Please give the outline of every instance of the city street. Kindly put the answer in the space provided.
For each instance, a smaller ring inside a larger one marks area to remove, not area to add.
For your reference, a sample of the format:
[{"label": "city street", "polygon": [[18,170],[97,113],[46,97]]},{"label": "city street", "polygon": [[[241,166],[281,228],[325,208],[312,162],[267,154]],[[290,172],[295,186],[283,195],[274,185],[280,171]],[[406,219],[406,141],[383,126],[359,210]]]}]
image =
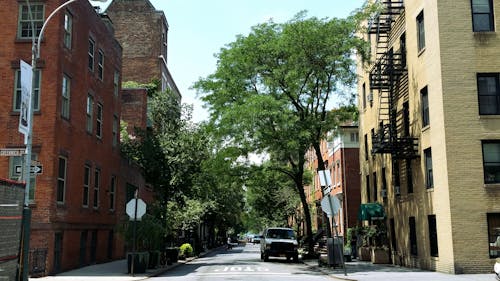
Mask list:
[{"label": "city street", "polygon": [[260,260],[259,244],[254,245],[248,244],[244,246],[235,247],[231,250],[213,253],[167,272],[162,276],[151,278],[151,280],[188,280],[192,281],[199,280],[301,280],[330,280],[332,279],[320,272],[313,270],[305,264],[288,262],[287,263],[286,258],[270,258],[270,262],[264,262]]}]

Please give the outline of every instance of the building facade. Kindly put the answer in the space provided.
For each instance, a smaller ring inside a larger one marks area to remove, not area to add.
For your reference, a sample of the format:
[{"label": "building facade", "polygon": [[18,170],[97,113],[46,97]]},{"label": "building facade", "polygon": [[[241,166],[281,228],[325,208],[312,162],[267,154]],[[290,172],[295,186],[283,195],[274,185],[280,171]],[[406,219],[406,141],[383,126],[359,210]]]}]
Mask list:
[{"label": "building facade", "polygon": [[[60,10],[48,23],[41,43],[40,58],[37,63],[38,68],[34,86],[33,157],[43,169],[41,173],[31,177],[30,207],[32,211],[30,250],[30,276],[38,276],[51,274],[94,263],[102,262],[124,257],[124,242],[118,232],[118,225],[124,219],[127,194],[145,185],[139,169],[120,157],[121,86],[122,48],[114,37],[108,18],[97,13],[88,1],[77,1]],[[20,60],[31,62],[32,32],[29,14],[31,10],[37,36],[49,14],[66,1],[60,0],[33,1],[29,10],[25,1],[4,1],[0,14],[3,24],[10,27],[1,29],[0,64],[1,81],[0,112],[1,127],[0,144],[1,148],[24,148],[24,138],[18,131],[21,87],[20,72]],[[21,177],[22,156],[0,158],[0,176],[17,180]]]},{"label": "building facade", "polygon": [[[304,187],[308,201],[312,207],[311,210],[313,229],[319,232],[326,227],[326,217],[321,206],[321,201],[324,197],[324,194],[329,194],[336,197],[340,203],[340,208],[334,218],[337,229],[335,231],[333,220],[330,221],[331,233],[333,235],[337,234],[344,237],[348,229],[357,225],[357,215],[360,202],[359,159],[359,138],[358,127],[356,123],[347,123],[340,126],[335,134],[330,134],[321,143],[322,157],[327,169],[326,175],[323,175],[317,172],[318,160],[312,148],[306,155],[308,169],[314,172],[314,177],[312,185]],[[331,183],[329,189],[321,183]],[[321,176],[328,176],[330,178],[322,180]],[[325,229],[322,234],[326,235],[328,233]],[[327,188],[326,192],[322,191]]]},{"label": "building facade", "polygon": [[133,81],[141,83],[149,83],[155,79],[161,82],[161,90],[164,91],[168,88],[178,96],[180,103],[181,95],[167,66],[168,42],[168,36],[169,26],[167,20],[163,11],[156,10],[149,0],[113,0],[106,10],[107,15],[111,18],[115,29],[115,35],[117,39],[123,47],[123,81]]},{"label": "building facade", "polygon": [[500,232],[500,159],[500,86],[499,82],[500,64],[500,39],[496,31],[499,21],[494,12],[500,10],[500,1],[486,0],[469,0],[411,1],[394,0],[382,2],[384,9],[370,20],[365,38],[371,45],[371,61],[359,60],[358,71],[360,77],[358,85],[360,118],[360,168],[363,203],[378,202],[383,205],[387,216],[386,222],[393,263],[401,265],[457,274],[491,272],[496,257],[500,254],[497,242]]}]

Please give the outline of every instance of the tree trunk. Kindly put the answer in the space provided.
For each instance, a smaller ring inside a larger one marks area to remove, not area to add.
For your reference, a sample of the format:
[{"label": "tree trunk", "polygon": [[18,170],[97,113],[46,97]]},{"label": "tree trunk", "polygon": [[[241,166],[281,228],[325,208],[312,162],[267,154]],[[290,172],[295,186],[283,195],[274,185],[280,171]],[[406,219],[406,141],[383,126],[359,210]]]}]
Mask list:
[{"label": "tree trunk", "polygon": [[314,248],[314,244],[312,230],[312,223],[309,206],[307,200],[306,193],[305,195],[304,187],[301,181],[299,182],[295,181],[296,187],[299,192],[300,199],[302,204],[303,210],[304,211],[306,236],[305,242],[307,243],[308,252],[313,254]]},{"label": "tree trunk", "polygon": [[[317,166],[318,171],[322,170],[326,170],[326,168],[322,155],[319,141],[315,141],[314,143],[313,141],[313,147],[315,151],[317,159]],[[323,218],[326,222],[326,233],[328,238],[331,238],[332,236],[330,221],[326,214],[326,213],[323,212]]]},{"label": "tree trunk", "polygon": [[314,253],[314,243],[312,229],[312,223],[310,211],[305,192],[303,183],[304,171],[305,157],[305,153],[299,153],[298,162],[295,172],[295,176],[294,181],[300,197],[304,213],[305,220],[306,224],[305,228],[306,232],[306,240],[307,248],[309,253]]}]

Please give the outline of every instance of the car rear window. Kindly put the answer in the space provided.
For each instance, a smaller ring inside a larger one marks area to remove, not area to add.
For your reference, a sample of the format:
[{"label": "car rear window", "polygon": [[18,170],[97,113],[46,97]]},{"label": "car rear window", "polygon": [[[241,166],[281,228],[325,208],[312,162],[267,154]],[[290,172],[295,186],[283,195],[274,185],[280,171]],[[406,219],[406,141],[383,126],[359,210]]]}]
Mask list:
[{"label": "car rear window", "polygon": [[267,233],[267,237],[271,238],[282,239],[294,239],[295,237],[293,230],[281,229],[268,229]]}]

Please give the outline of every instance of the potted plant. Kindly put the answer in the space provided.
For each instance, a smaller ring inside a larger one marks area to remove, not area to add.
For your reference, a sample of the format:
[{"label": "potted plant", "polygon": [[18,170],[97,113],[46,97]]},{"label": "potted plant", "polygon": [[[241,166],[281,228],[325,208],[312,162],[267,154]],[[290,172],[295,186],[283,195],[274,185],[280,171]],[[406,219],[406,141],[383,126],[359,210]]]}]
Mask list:
[{"label": "potted plant", "polygon": [[185,243],[181,245],[179,249],[179,258],[181,259],[185,259],[192,256],[193,252],[193,248],[192,248],[191,244],[187,243]]},{"label": "potted plant", "polygon": [[373,231],[371,227],[367,226],[358,226],[355,231],[358,238],[359,239],[361,239],[361,245],[358,249],[358,256],[359,260],[364,261],[369,261],[371,260],[371,256],[369,243],[371,238],[373,235]]},{"label": "potted plant", "polygon": [[382,221],[372,226],[373,231],[372,232],[372,236],[374,245],[371,249],[371,259],[372,263],[377,264],[383,264],[390,263],[390,251],[388,246],[387,231],[387,227]]},{"label": "potted plant", "polygon": [[[161,253],[160,251],[163,240],[163,227],[159,221],[149,213],[143,216],[141,221],[129,221],[125,222],[122,227],[122,233],[124,234],[128,249],[127,256],[128,273],[132,273],[132,258],[134,262],[133,273],[145,273],[148,268],[154,268],[159,265]],[[135,250],[134,247],[134,237],[135,239]]]}]

